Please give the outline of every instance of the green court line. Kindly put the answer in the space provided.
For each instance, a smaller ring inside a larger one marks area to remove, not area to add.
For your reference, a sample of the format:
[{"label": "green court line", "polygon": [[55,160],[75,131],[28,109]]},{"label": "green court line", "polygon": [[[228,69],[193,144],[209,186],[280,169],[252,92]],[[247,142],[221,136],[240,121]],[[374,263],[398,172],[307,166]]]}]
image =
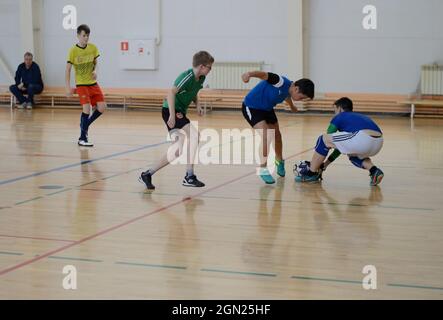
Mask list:
[{"label": "green court line", "polygon": [[180,266],[164,265],[148,264],[140,263],[124,262],[118,261],[114,263],[116,264],[125,265],[136,266],[149,267],[154,268],[158,268],[175,269],[186,270],[187,268],[188,267]]},{"label": "green court line", "polygon": [[431,208],[418,208],[404,207],[394,206],[378,205],[378,207],[385,208],[399,209],[410,210],[414,210],[431,211],[435,211],[435,209]]},{"label": "green court line", "polygon": [[[127,173],[131,173],[131,172],[144,169],[144,167],[139,167],[141,168],[135,168],[125,172],[127,175]],[[149,163],[148,167],[150,165]]]},{"label": "green court line", "polygon": [[64,192],[71,190],[73,188],[68,188],[66,189],[60,190],[52,193],[46,194],[46,196],[50,196]]},{"label": "green court line", "polygon": [[331,282],[346,283],[358,284],[362,285],[362,281],[349,280],[337,279],[319,278],[315,277],[299,276],[294,276],[290,277],[293,279],[304,280],[323,281]]},{"label": "green court line", "polygon": [[81,190],[91,191],[104,192],[110,192],[119,193],[123,191],[116,190],[104,189],[88,188],[82,188],[77,190]]},{"label": "green court line", "polygon": [[389,283],[388,286],[396,287],[409,288],[425,289],[434,290],[443,290],[443,287],[433,287],[429,286],[413,285],[401,284]]},{"label": "green court line", "polygon": [[124,173],[119,173],[106,177],[105,177],[100,180],[105,180],[118,176],[126,174],[128,172],[122,172]]},{"label": "green court line", "polygon": [[79,185],[78,187],[80,187],[91,184],[98,182],[100,180],[95,180],[93,181]]},{"label": "green court line", "polygon": [[221,273],[234,274],[249,275],[256,276],[275,277],[277,276],[277,274],[269,273],[263,273],[251,272],[233,271],[228,270],[212,269],[208,269],[204,268],[199,271],[208,272],[214,272]]},{"label": "green court line", "polygon": [[103,262],[103,260],[92,259],[82,258],[69,257],[55,256],[48,256],[48,258],[52,259],[69,260],[79,261],[92,262]]},{"label": "green court line", "polygon": [[362,204],[347,204],[341,203],[325,202],[313,202],[311,203],[320,204],[334,205],[339,206],[347,206],[364,207],[368,207],[368,205]]},{"label": "green court line", "polygon": [[44,196],[40,196],[38,197],[37,197],[27,200],[15,203],[15,205],[19,205],[29,202],[40,199],[44,198],[42,197]]},{"label": "green court line", "polygon": [[236,200],[240,200],[241,198],[234,197],[230,197],[216,196],[199,196],[199,198],[208,198],[221,199]]},{"label": "green court line", "polygon": [[404,207],[394,206],[380,205],[360,204],[348,204],[342,203],[324,202],[313,202],[311,203],[319,204],[323,204],[341,206],[345,206],[364,207],[369,207],[376,206],[382,208],[400,209],[409,210],[414,210],[431,211],[435,211],[435,209],[431,208],[418,208]]},{"label": "green court line", "polygon": [[117,173],[110,176],[105,177],[100,180],[105,180],[119,176],[121,176],[137,170],[141,170],[143,168],[134,168],[136,169],[132,169],[128,171]]},{"label": "green court line", "polygon": [[0,254],[7,255],[12,255],[19,256],[23,255],[23,253],[11,252],[0,251]]},{"label": "green court line", "polygon": [[159,193],[152,190],[147,190],[143,191],[131,192],[128,193],[141,194],[150,194],[154,195],[171,196],[179,196],[179,194],[167,193]]},{"label": "green court line", "polygon": [[280,202],[297,203],[302,203],[302,201],[298,200],[289,200],[273,199],[267,199],[255,198],[251,198],[248,200],[263,201],[276,202]]}]

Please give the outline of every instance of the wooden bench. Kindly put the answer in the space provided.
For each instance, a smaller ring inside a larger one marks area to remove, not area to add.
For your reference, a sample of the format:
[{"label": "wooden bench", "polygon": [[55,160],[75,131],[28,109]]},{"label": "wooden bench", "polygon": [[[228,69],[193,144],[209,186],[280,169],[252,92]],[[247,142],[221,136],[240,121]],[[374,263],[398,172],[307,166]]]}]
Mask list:
[{"label": "wooden bench", "polygon": [[[401,101],[397,102],[400,104],[410,105],[410,117],[413,119],[416,113],[416,107],[418,106],[433,107],[432,109],[443,107],[443,100],[426,100],[415,99],[411,100]],[[425,114],[422,116],[435,116],[435,110],[434,110],[431,115],[427,115]],[[443,112],[440,113],[443,114]]]},{"label": "wooden bench", "polygon": [[[300,102],[296,104],[300,111],[304,111],[333,112],[332,105],[334,101],[341,97],[346,96],[353,100],[355,111],[362,112],[410,114],[412,119],[416,114],[416,110],[417,106],[422,106],[420,115],[429,116],[439,116],[443,115],[443,100],[418,99],[404,95],[370,94],[348,93],[328,93],[326,94],[318,94],[314,100],[306,102]],[[157,89],[153,88],[149,89],[139,88],[103,88],[105,99],[108,104],[122,105],[124,109],[131,108],[157,108],[161,107],[165,98],[166,98],[168,89]],[[199,93],[199,100],[206,112],[215,109],[227,109],[240,110],[243,101],[248,92],[247,90],[230,90],[202,89]],[[67,98],[63,87],[47,87],[42,93],[36,96],[36,103],[43,105],[48,105],[53,108],[57,106],[64,107],[80,108],[77,95]],[[12,109],[15,102],[7,87],[0,87],[0,103],[9,103]],[[289,107],[283,103],[277,106],[280,109],[289,110]]]},{"label": "wooden bench", "polygon": [[403,104],[399,104],[397,101],[408,98],[404,95],[376,94],[348,93],[328,93],[323,95],[319,94],[314,100],[305,103],[307,110],[314,111],[322,111],[333,112],[333,103],[338,99],[342,97],[349,97],[353,102],[355,111],[359,112],[374,113],[385,113],[408,114],[409,110],[407,106]]}]

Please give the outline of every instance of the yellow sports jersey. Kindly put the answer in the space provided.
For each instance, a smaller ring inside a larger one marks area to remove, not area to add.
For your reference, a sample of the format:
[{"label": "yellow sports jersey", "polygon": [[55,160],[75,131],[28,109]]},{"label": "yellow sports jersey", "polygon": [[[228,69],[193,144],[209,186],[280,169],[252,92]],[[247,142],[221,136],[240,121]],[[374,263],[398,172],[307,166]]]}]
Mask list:
[{"label": "yellow sports jersey", "polygon": [[93,79],[92,74],[95,66],[93,61],[99,56],[99,52],[96,46],[90,43],[89,42],[85,48],[80,47],[78,44],[74,45],[70,50],[68,55],[67,62],[73,65],[75,70],[75,75],[76,85],[94,85],[97,81]]}]

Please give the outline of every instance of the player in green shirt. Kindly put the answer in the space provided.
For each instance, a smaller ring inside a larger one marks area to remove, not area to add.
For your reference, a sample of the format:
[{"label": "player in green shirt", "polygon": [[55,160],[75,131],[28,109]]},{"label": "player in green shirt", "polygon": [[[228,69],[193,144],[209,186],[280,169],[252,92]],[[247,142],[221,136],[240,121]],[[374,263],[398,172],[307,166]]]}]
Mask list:
[{"label": "player in green shirt", "polygon": [[156,172],[170,163],[181,155],[185,147],[187,147],[187,171],[182,183],[183,186],[196,187],[202,187],[206,185],[203,182],[199,181],[194,173],[194,158],[197,151],[199,134],[197,129],[192,125],[186,115],[189,106],[191,102],[195,103],[199,115],[203,115],[203,109],[200,105],[197,97],[199,90],[203,88],[203,84],[207,75],[211,70],[214,59],[207,51],[199,51],[193,57],[193,68],[187,70],[179,75],[175,81],[173,86],[169,91],[166,99],[163,104],[162,111],[162,117],[171,136],[175,136],[177,139],[168,151],[156,164],[146,171],[141,173],[139,180],[146,184],[147,189],[156,189],[152,182],[152,177]]}]

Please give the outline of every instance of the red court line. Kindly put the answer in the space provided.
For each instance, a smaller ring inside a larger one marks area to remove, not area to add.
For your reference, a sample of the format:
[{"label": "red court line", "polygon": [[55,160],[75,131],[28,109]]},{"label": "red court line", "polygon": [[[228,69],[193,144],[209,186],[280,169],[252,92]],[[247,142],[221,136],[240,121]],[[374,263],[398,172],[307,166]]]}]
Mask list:
[{"label": "red court line", "polygon": [[19,239],[23,239],[42,240],[53,241],[66,242],[75,242],[75,240],[59,239],[53,238],[35,237],[28,236],[10,235],[0,234],[0,237],[15,238]]},{"label": "red court line", "polygon": [[[252,175],[256,173],[255,169],[254,171],[248,173],[215,186],[192,196],[189,196],[165,206],[150,212],[131,219],[116,225],[103,230],[99,232],[66,245],[30,259],[2,270],[0,270],[0,276],[5,274],[11,272],[55,254],[82,243],[125,226],[154,214],[170,208],[184,202],[191,200],[211,191],[222,187],[242,179],[248,176]],[[285,159],[289,159],[297,156],[312,150],[311,148],[290,156]]]}]

